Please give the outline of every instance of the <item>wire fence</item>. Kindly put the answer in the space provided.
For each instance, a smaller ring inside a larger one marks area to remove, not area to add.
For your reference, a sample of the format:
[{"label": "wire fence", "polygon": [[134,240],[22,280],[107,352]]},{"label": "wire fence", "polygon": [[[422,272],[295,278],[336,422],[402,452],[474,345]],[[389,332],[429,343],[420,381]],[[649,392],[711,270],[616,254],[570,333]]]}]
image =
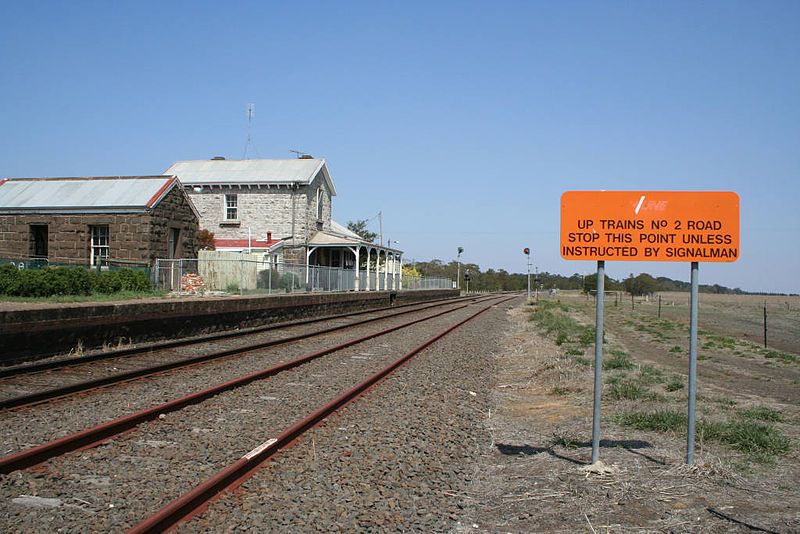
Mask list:
[{"label": "wire fence", "polygon": [[265,257],[248,258],[244,255],[237,259],[156,259],[152,271],[154,287],[161,290],[183,293],[220,292],[241,294],[308,291],[396,290],[403,289],[453,289],[453,282],[446,278],[418,277],[402,277],[398,273],[375,272],[374,266],[370,271],[319,266],[310,266],[271,261]]},{"label": "wire fence", "polygon": [[150,266],[149,262],[109,259],[105,258],[96,265],[92,266],[88,264],[88,260],[79,258],[53,257],[39,257],[31,256],[19,257],[8,256],[6,257],[0,257],[0,265],[7,264],[13,265],[19,269],[40,269],[48,267],[81,267],[86,269],[103,270],[133,269],[144,271],[150,273]]}]

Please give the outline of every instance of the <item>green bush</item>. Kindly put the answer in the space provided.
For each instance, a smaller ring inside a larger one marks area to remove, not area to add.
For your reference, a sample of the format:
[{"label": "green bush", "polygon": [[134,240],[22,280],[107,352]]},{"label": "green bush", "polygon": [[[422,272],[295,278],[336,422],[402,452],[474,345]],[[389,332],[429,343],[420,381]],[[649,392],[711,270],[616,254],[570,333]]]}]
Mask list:
[{"label": "green bush", "polygon": [[48,297],[58,295],[89,295],[93,293],[114,293],[122,291],[146,292],[153,290],[147,272],[125,269],[103,272],[89,271],[80,267],[61,267],[19,270],[12,265],[0,266],[0,294],[18,297]]},{"label": "green bush", "polygon": [[0,268],[0,294],[10,295],[15,294],[19,279],[19,271],[14,264],[3,264]]}]

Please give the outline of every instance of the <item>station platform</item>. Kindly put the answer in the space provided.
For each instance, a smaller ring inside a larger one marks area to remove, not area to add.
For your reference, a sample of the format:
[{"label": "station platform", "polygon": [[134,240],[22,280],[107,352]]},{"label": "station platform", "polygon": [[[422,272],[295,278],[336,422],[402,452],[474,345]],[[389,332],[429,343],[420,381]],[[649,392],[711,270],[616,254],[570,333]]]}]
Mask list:
[{"label": "station platform", "polygon": [[107,302],[92,302],[61,304],[15,303],[0,303],[0,365],[8,365],[72,351],[89,351],[109,347],[197,335],[290,320],[305,317],[327,315],[458,296],[458,290],[421,290],[326,293],[296,293],[248,296],[180,297]]}]

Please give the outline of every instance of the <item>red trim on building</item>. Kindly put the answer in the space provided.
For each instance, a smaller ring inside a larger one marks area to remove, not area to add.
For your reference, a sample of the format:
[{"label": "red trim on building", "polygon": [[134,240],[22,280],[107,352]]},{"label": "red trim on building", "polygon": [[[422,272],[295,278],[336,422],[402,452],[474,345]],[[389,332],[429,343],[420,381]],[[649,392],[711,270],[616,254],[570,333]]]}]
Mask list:
[{"label": "red trim on building", "polygon": [[170,177],[167,181],[149,200],[146,205],[147,208],[152,208],[154,204],[155,204],[168,188],[169,188],[177,182],[177,177]]},{"label": "red trim on building", "polygon": [[9,181],[8,179],[0,179],[0,186],[1,186],[5,183]]},{"label": "red trim on building", "polygon": [[280,240],[262,240],[254,239],[250,240],[246,239],[215,239],[214,241],[215,247],[220,248],[270,248],[280,242]]}]

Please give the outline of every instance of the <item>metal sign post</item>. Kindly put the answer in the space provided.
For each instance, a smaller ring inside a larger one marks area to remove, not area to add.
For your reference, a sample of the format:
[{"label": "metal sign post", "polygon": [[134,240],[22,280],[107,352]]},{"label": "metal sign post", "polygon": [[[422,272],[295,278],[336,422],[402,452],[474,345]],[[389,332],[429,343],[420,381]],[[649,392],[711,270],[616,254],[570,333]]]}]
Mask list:
[{"label": "metal sign post", "polygon": [[599,457],[600,425],[602,383],[603,337],[604,327],[604,277],[605,279],[604,269],[605,261],[597,261],[597,287],[596,310],[595,356],[594,369],[594,398],[593,419],[592,442],[592,463],[598,462]]},{"label": "metal sign post", "polygon": [[688,404],[688,413],[687,446],[686,461],[688,465],[692,465],[694,460],[694,456],[696,396],[697,352],[698,308],[698,290],[699,266],[698,262],[691,262],[690,321],[689,381]]}]

